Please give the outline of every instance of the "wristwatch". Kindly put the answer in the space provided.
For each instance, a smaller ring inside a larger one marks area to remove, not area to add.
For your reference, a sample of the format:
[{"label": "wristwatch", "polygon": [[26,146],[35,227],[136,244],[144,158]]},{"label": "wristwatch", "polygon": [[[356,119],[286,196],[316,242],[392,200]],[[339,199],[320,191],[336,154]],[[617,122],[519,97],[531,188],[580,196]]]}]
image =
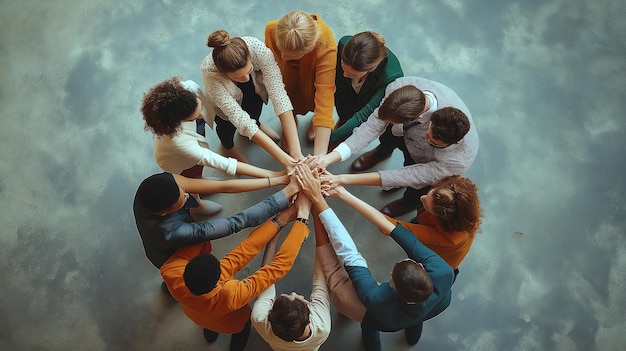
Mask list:
[{"label": "wristwatch", "polygon": [[309,221],[309,219],[307,218],[297,218],[296,221],[298,221],[304,224],[304,225],[308,225]]}]

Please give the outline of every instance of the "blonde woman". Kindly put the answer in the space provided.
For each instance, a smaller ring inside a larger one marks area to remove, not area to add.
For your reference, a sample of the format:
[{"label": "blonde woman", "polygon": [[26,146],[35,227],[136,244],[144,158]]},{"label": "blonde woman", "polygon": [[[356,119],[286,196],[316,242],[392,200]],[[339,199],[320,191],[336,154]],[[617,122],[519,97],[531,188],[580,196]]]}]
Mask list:
[{"label": "blonde woman", "polygon": [[[251,37],[231,37],[227,31],[219,30],[210,34],[207,41],[207,46],[213,48],[212,52],[204,58],[201,64],[202,76],[208,98],[217,115],[215,119],[216,131],[227,154],[240,159],[244,158],[235,147],[233,139],[236,130],[259,145],[286,168],[292,167],[293,162],[302,158],[291,102],[285,90],[280,71],[270,50],[258,39]],[[284,152],[273,140],[281,138],[273,131],[259,122],[262,105],[272,101],[275,114],[279,117],[291,154]]]},{"label": "blonde woman", "polygon": [[268,48],[274,53],[274,57],[281,71],[287,92],[294,106],[294,114],[304,115],[310,111],[314,112],[312,124],[307,133],[307,140],[314,143],[314,154],[326,154],[330,136],[334,123],[332,116],[333,112],[335,87],[335,77],[337,53],[336,43],[329,27],[316,14],[308,14],[302,11],[292,11],[278,20],[272,21],[267,24],[265,30],[265,42]]}]

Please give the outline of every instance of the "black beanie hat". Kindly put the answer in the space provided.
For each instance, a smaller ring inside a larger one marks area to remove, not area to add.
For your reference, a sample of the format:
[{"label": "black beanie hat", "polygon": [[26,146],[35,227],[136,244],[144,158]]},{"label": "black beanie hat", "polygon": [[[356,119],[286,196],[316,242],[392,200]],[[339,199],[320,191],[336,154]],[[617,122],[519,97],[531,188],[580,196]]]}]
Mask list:
[{"label": "black beanie hat", "polygon": [[221,269],[219,261],[216,257],[210,254],[200,254],[189,261],[184,271],[183,275],[185,283],[190,292],[195,295],[203,295],[213,290],[219,280],[221,273]]},{"label": "black beanie hat", "polygon": [[172,174],[164,172],[164,173],[155,174],[142,181],[137,191],[137,198],[140,204],[148,210],[155,213],[158,213],[168,209],[177,202],[180,196],[180,189]]}]

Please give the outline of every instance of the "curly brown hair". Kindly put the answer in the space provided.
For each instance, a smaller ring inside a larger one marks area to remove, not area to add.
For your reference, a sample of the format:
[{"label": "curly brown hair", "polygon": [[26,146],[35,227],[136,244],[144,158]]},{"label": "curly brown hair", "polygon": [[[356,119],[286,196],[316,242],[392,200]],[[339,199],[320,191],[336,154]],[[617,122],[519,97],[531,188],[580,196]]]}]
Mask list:
[{"label": "curly brown hair", "polygon": [[172,137],[180,131],[182,121],[190,117],[198,107],[198,102],[196,94],[186,89],[181,83],[181,77],[172,77],[154,86],[144,94],[141,107],[141,111],[145,124],[145,129],[151,131],[158,136],[166,135]]},{"label": "curly brown hair", "polygon": [[470,179],[456,175],[440,179],[432,184],[433,198],[433,212],[439,217],[444,230],[454,232],[458,231],[465,232],[472,236],[477,232],[481,222],[482,212],[478,195],[478,188]]}]

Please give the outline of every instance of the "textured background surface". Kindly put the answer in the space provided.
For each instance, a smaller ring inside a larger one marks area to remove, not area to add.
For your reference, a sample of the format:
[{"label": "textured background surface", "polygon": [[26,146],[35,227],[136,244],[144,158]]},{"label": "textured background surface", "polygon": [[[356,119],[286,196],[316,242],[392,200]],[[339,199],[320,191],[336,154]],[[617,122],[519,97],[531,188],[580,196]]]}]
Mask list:
[{"label": "textured background surface", "polygon": [[[334,32],[335,39],[364,30],[380,31],[400,60],[406,74],[426,77],[445,83],[457,91],[471,109],[482,141],[478,157],[467,175],[479,185],[486,218],[455,284],[452,304],[442,315],[426,323],[419,350],[620,350],[626,342],[626,302],[625,171],[626,31],[626,3],[618,0],[562,0],[513,2],[488,0],[422,2],[406,1],[283,1],[153,1],[3,0],[0,4],[0,144],[0,280],[0,350],[154,350],[225,349],[229,338],[223,336],[211,347],[205,343],[200,328],[185,318],[179,306],[160,293],[158,272],[146,260],[132,219],[131,202],[137,185],[146,176],[159,170],[152,159],[152,136],[144,130],[138,107],[144,90],[173,74],[201,82],[199,64],[209,50],[204,43],[209,32],[224,27],[234,36],[251,35],[262,38],[265,23],[295,8],[318,13]],[[381,281],[387,280],[391,265],[400,255],[399,249],[340,202],[332,203]],[[278,284],[278,291],[309,294],[314,240],[311,236],[289,276]],[[359,325],[333,313],[333,332],[321,350],[362,350]],[[210,197],[226,205],[223,215],[234,213],[270,194],[269,190],[251,193]],[[401,194],[384,194],[374,187],[351,187],[356,194],[378,208]],[[241,138],[237,141],[255,164],[273,169],[279,167],[260,148]],[[385,350],[408,350],[402,333],[383,334]],[[217,255],[228,250],[246,235],[247,231],[213,243]],[[253,330],[247,350],[270,350]],[[379,169],[402,165],[399,151]],[[279,124],[266,107],[263,120],[277,128]],[[348,172],[350,161],[330,167],[335,173]],[[215,134],[211,145],[218,150]]]}]

